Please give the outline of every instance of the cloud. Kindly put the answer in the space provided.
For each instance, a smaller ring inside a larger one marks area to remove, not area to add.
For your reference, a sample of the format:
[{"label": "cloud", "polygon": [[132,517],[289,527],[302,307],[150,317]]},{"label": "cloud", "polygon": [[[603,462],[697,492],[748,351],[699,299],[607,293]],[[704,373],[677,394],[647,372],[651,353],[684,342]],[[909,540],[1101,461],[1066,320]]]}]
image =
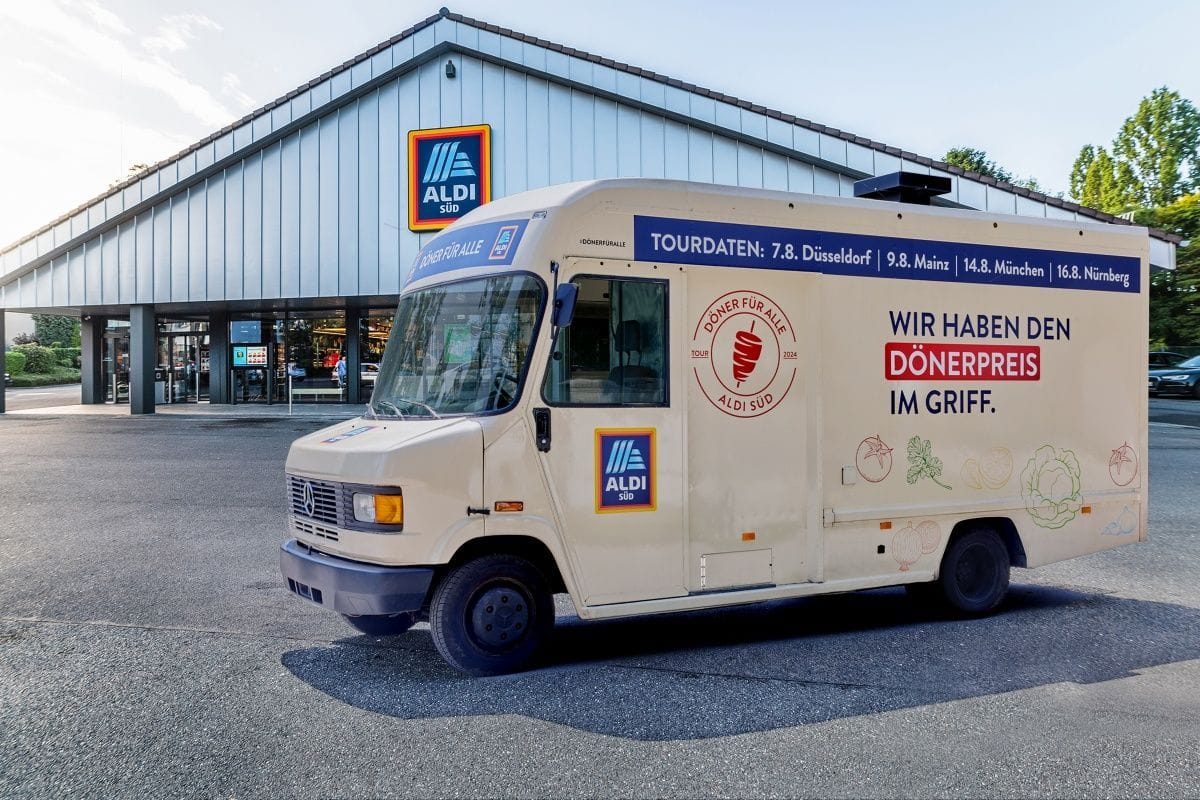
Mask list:
[{"label": "cloud", "polygon": [[183,14],[164,17],[154,36],[143,38],[142,45],[145,49],[154,53],[174,53],[186,49],[197,37],[197,29],[220,31],[224,29],[210,18],[201,14]]},{"label": "cloud", "polygon": [[[237,115],[205,87],[188,79],[158,54],[135,49],[124,41],[127,28],[121,20],[94,0],[82,3],[46,2],[20,3],[0,2],[0,19],[15,23],[67,57],[84,62],[89,69],[102,71],[121,80],[159,92],[170,98],[180,109],[209,126],[220,127],[233,120]],[[201,15],[181,15],[165,19],[159,30],[160,52],[176,52],[194,38],[198,29],[220,29],[217,23]]]},{"label": "cloud", "polygon": [[116,14],[105,8],[96,0],[80,0],[77,4],[92,21],[114,33],[128,35],[133,32]]},{"label": "cloud", "polygon": [[249,110],[254,108],[259,104],[241,89],[241,82],[239,77],[233,73],[227,72],[222,75],[222,95],[230,98],[239,105],[242,110]]}]

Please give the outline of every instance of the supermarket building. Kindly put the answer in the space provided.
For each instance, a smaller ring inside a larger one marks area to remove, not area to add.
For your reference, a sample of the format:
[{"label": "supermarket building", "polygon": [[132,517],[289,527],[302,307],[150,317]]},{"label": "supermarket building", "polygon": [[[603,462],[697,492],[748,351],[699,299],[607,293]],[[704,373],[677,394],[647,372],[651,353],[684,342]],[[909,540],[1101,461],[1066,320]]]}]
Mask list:
[{"label": "supermarket building", "polygon": [[[1062,220],[1083,219],[1125,224],[1121,219],[723,94],[444,10],[119,185],[0,251],[0,310],[73,315],[82,320],[82,403],[127,403],[134,414],[151,413],[161,403],[361,402],[366,399],[409,265],[433,231],[490,197],[571,181],[607,177],[656,177],[850,197],[856,180],[903,171],[949,178],[951,191],[933,200],[939,205]],[[1152,266],[1174,268],[1174,238],[1154,231],[1150,239]],[[337,381],[337,358],[346,358],[345,381]]]}]

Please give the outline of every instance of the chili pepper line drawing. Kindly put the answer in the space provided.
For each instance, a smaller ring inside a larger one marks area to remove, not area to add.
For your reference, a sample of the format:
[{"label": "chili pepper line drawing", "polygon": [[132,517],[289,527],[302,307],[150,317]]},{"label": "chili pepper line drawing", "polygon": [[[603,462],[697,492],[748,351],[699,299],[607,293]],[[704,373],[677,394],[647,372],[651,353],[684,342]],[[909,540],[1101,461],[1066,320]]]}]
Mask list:
[{"label": "chili pepper line drawing", "polygon": [[761,337],[754,333],[755,322],[751,321],[750,329],[736,333],[733,351],[733,375],[738,387],[746,380],[754,370],[761,356],[763,347]]}]

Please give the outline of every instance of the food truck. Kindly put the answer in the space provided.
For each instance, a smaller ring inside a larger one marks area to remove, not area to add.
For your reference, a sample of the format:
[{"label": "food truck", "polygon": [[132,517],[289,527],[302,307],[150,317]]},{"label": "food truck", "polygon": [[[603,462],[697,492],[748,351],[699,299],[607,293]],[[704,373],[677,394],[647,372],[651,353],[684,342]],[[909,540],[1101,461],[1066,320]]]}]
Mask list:
[{"label": "food truck", "polygon": [[1146,539],[1148,232],[1136,226],[1039,219],[871,199],[823,197],[663,180],[623,179],[568,184],[513,195],[482,206],[428,241],[411,266],[370,401],[363,415],[296,440],[286,461],[290,538],[281,548],[281,570],[291,592],[341,614],[360,632],[389,636],[427,619],[438,651],[454,667],[479,676],[527,668],[543,651],[554,620],[553,594],[567,593],[582,620],[665,613],[899,585],[964,615],[990,614],[1005,599],[1011,567],[1031,568]]}]

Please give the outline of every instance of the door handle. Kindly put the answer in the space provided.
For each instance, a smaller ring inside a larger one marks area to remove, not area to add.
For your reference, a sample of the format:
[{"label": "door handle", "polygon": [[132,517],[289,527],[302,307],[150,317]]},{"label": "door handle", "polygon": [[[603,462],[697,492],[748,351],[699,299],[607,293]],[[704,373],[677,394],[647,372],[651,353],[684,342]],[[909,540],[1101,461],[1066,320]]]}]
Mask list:
[{"label": "door handle", "polygon": [[550,409],[542,407],[533,409],[533,414],[535,426],[535,435],[537,450],[540,452],[549,452],[551,445],[551,430]]}]

